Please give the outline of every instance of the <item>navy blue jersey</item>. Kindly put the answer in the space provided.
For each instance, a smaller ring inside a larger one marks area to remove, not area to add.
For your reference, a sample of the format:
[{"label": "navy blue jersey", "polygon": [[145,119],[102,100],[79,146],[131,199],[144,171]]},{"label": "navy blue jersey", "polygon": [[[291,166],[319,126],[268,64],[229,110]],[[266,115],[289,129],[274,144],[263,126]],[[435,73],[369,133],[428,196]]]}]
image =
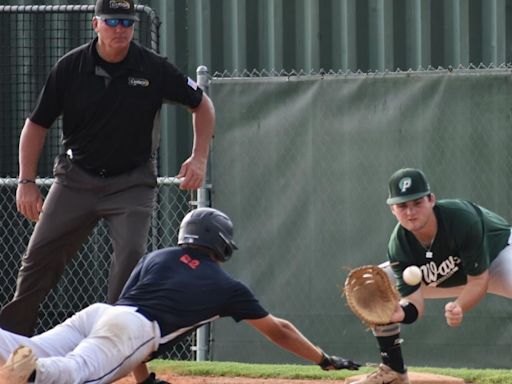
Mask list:
[{"label": "navy blue jersey", "polygon": [[233,278],[220,267],[219,263],[213,260],[207,255],[195,249],[177,247],[159,250],[144,256],[132,273],[119,299],[116,304],[138,307],[138,311],[149,319],[158,323],[161,331],[162,343],[166,343],[194,329],[203,323],[208,322],[220,317],[231,317],[237,322],[246,319],[258,319],[267,316],[268,312],[262,307],[249,288],[241,282]]}]

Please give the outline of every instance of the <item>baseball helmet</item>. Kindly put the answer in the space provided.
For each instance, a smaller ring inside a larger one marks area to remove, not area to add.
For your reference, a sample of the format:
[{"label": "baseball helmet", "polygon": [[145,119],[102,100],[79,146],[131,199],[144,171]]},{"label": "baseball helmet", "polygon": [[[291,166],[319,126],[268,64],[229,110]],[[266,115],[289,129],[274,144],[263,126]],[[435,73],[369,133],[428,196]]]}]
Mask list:
[{"label": "baseball helmet", "polygon": [[230,259],[234,250],[238,249],[233,240],[233,225],[231,220],[227,215],[216,209],[204,207],[206,208],[198,208],[191,211],[184,217],[181,223],[178,235],[178,245],[193,245],[205,247],[213,251],[216,258],[220,261],[224,262]]}]

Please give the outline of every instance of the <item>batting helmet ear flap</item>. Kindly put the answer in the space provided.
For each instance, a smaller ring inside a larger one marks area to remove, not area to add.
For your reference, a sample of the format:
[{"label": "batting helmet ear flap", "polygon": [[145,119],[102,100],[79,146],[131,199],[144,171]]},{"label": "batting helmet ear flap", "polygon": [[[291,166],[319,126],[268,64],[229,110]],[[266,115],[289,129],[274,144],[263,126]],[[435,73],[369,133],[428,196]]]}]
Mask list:
[{"label": "batting helmet ear flap", "polygon": [[224,262],[230,259],[234,251],[234,250],[238,249],[238,248],[232,239],[227,238],[222,232],[219,232],[219,236],[224,240],[225,244],[225,248],[223,253],[223,257],[220,261]]}]

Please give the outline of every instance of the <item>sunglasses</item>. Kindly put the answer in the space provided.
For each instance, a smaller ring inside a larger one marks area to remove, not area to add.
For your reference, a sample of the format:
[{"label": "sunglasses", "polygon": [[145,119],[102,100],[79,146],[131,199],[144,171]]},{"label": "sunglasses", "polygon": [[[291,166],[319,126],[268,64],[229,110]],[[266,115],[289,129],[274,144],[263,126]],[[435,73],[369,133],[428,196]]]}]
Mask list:
[{"label": "sunglasses", "polygon": [[131,19],[111,18],[102,18],[100,17],[98,18],[105,22],[108,26],[114,28],[121,24],[123,27],[128,28],[133,26],[135,22],[136,21]]}]

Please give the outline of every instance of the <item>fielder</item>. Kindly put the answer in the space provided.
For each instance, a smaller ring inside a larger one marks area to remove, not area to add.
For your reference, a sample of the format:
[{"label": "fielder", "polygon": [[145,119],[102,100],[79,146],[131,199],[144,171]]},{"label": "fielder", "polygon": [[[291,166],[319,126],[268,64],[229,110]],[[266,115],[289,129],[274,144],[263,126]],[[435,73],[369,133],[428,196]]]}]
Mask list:
[{"label": "fielder", "polygon": [[[396,171],[389,180],[389,197],[386,201],[398,223],[391,235],[388,246],[388,263],[381,264],[395,283],[402,299],[392,317],[392,324],[373,327],[373,332],[377,339],[382,360],[379,370],[352,384],[408,384],[409,380],[401,351],[400,323],[411,324],[424,315],[424,298],[455,298],[444,306],[446,320],[449,326],[456,327],[462,323],[465,313],[475,307],[488,292],[512,299],[512,268],[511,225],[500,216],[472,202],[458,199],[436,201],[423,172],[418,169],[407,168]],[[422,273],[422,281],[413,287],[403,282],[402,272],[410,265],[417,265]]]},{"label": "fielder", "polygon": [[29,338],[0,329],[0,361],[6,362],[0,370],[0,383],[19,384],[30,382],[38,384],[91,384],[110,383],[132,372],[137,383],[154,383],[154,375],[139,377],[137,368],[144,362],[158,355],[183,336],[193,331],[201,325],[222,317],[230,316],[237,322],[244,320],[276,344],[304,359],[320,365],[323,370],[340,369],[357,370],[360,364],[335,356],[327,355],[304,336],[289,321],[272,316],[261,305],[247,286],[231,277],[220,267],[220,263],[228,260],[237,248],[233,240],[233,227],[230,218],[221,212],[211,208],[199,208],[186,215],[181,224],[178,236],[178,247],[162,249],[144,256],[132,273],[119,299],[114,305],[98,303],[84,309],[58,326],[40,335]]}]

